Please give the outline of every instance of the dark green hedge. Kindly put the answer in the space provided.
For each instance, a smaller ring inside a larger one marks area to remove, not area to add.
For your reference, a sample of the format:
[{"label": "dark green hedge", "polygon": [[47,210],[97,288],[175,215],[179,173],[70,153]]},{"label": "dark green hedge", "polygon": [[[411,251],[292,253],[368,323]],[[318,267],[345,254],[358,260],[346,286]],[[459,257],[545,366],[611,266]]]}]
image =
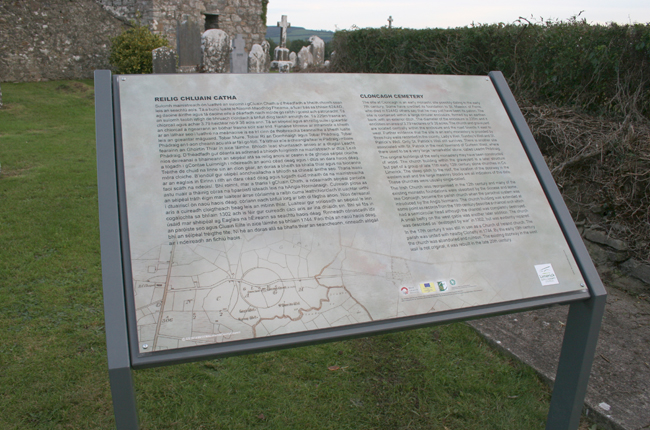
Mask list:
[{"label": "dark green hedge", "polygon": [[335,53],[332,71],[362,73],[464,74],[473,75],[484,75],[493,70],[502,71],[518,97],[537,103],[552,103],[577,107],[594,113],[635,114],[650,118],[650,24],[622,25],[592,25],[574,18],[566,22],[531,23],[524,21],[514,24],[479,25],[453,29],[434,29],[418,30],[394,28],[366,29],[336,32],[333,42]]}]

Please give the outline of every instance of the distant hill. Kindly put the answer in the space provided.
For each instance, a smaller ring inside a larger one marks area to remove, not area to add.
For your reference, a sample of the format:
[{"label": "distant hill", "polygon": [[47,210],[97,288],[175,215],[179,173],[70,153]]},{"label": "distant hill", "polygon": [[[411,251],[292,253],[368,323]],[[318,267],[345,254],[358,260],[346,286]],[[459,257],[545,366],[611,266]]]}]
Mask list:
[{"label": "distant hill", "polygon": [[[311,30],[300,27],[289,27],[287,30],[287,41],[290,42],[294,40],[307,40],[310,36],[315,35],[321,38],[325,43],[329,42],[333,38],[334,32],[323,30]],[[276,26],[267,26],[266,38],[273,39],[278,45],[280,42],[280,34],[281,28]]]}]

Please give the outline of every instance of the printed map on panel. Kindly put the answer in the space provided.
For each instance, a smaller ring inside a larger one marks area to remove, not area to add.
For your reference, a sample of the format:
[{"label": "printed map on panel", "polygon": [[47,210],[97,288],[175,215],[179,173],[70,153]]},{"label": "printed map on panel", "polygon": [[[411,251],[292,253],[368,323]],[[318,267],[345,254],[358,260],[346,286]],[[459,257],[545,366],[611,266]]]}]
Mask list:
[{"label": "printed map on panel", "polygon": [[[346,268],[346,260],[352,256],[357,261],[359,251],[352,248],[353,243],[334,237],[329,244],[306,231],[288,231],[253,236],[247,240],[217,244],[183,245],[161,245],[133,261],[135,299],[141,350],[160,350],[324,328],[371,321],[373,313],[385,314],[385,309],[373,309],[373,306],[385,306],[385,297],[363,303],[349,291],[345,284],[351,281],[361,285],[369,280],[355,278],[356,272]],[[389,279],[363,274],[357,275],[362,278],[373,278],[372,283],[390,283],[396,296],[399,290]],[[384,270],[378,268],[380,277]]]}]

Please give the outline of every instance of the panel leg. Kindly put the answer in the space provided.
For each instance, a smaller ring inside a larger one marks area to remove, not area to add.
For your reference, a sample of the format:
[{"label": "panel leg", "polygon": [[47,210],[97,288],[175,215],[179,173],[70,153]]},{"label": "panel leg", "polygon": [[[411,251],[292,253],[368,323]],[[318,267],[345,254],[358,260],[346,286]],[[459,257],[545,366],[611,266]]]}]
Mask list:
[{"label": "panel leg", "polygon": [[593,297],[586,301],[572,303],[570,307],[551,402],[547,421],[546,430],[577,430],[584,403],[589,378],[606,301],[606,295]]},{"label": "panel leg", "polygon": [[109,377],[113,402],[114,413],[117,430],[139,430],[136,403],[132,376],[132,372],[130,368],[121,368],[109,370]]}]

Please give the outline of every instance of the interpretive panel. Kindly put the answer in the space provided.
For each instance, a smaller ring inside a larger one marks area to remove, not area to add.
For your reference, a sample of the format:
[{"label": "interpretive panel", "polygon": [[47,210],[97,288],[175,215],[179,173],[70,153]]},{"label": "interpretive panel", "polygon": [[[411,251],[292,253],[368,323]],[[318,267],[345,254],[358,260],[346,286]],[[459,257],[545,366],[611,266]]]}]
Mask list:
[{"label": "interpretive panel", "polygon": [[586,290],[583,279],[538,180],[490,79],[481,76],[377,75],[310,74],[271,75],[202,75],[118,76],[124,175],[130,249],[124,253],[131,263],[133,305],[140,353],[294,333]]}]

